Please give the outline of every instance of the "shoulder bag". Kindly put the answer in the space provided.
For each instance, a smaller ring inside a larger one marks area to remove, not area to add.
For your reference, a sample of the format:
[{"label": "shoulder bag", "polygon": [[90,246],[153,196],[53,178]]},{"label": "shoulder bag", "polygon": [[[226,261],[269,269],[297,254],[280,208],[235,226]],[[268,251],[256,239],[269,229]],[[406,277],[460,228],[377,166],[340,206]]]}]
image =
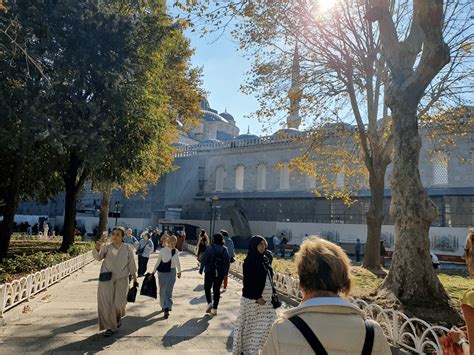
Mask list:
[{"label": "shoulder bag", "polygon": [[[302,318],[296,315],[288,319],[300,332],[312,348],[316,355],[327,355],[327,352],[314,332]],[[366,335],[361,355],[371,355],[372,353],[374,341],[374,327],[372,321],[366,320],[363,322],[365,323]]]},{"label": "shoulder bag", "polygon": [[171,270],[171,265],[172,259],[174,256],[176,252],[176,249],[173,249],[171,253],[172,254],[171,259],[167,262],[165,262],[161,261],[157,269],[158,272],[165,273],[169,273]]}]

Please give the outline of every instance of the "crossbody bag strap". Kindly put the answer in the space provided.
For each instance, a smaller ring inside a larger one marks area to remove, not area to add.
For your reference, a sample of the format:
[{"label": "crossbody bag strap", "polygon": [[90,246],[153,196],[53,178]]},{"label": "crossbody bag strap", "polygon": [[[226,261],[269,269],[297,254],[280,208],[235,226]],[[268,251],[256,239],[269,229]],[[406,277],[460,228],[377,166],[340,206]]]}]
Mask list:
[{"label": "crossbody bag strap", "polygon": [[373,323],[369,320],[365,320],[365,324],[366,334],[365,340],[362,352],[362,355],[371,355],[372,353],[374,342],[374,327]]},{"label": "crossbody bag strap", "polygon": [[298,316],[294,316],[288,319],[291,321],[304,337],[314,351],[316,355],[326,355],[328,354],[323,346],[315,334],[307,324],[307,323]]}]

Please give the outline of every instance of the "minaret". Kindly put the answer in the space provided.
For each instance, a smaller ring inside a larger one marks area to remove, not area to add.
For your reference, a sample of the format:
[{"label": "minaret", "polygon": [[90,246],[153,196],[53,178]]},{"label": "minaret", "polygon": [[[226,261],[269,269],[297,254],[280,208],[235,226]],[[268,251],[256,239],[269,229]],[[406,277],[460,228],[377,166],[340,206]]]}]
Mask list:
[{"label": "minaret", "polygon": [[290,128],[299,129],[301,122],[301,118],[299,112],[302,93],[300,73],[300,66],[298,46],[296,43],[294,53],[292,67],[292,76],[291,87],[289,91],[288,96],[290,100],[290,106],[289,115],[287,119],[287,127]]}]

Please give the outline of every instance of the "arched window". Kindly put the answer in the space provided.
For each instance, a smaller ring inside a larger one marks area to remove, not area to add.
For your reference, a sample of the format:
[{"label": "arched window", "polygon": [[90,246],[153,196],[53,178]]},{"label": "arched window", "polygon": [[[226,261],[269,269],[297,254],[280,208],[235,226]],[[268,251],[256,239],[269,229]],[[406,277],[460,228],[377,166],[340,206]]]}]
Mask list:
[{"label": "arched window", "polygon": [[265,190],[266,188],[266,165],[262,163],[257,166],[257,190]]},{"label": "arched window", "polygon": [[235,172],[235,189],[239,191],[243,191],[244,187],[244,173],[245,169],[243,165],[240,165],[236,167]]},{"label": "arched window", "polygon": [[448,169],[448,161],[449,159],[446,153],[440,153],[436,155],[436,156],[433,160],[433,184],[436,185],[441,185],[448,184],[449,180]]},{"label": "arched window", "polygon": [[340,189],[344,188],[345,184],[345,173],[340,171],[336,177],[336,186],[339,190]]},{"label": "arched window", "polygon": [[285,189],[289,189],[289,170],[288,163],[281,163],[280,172],[280,189],[285,190]]},{"label": "arched window", "polygon": [[224,184],[225,172],[224,167],[221,166],[216,169],[216,186],[215,190],[218,191],[224,191]]}]

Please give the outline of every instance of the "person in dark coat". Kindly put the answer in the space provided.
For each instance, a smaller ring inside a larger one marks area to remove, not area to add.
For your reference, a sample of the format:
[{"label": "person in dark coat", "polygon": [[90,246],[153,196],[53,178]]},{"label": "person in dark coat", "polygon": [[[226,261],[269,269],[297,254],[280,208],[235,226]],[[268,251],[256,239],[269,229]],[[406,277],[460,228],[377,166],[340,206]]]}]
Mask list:
[{"label": "person in dark coat", "polygon": [[272,285],[273,271],[271,265],[273,257],[271,253],[267,250],[268,244],[264,238],[260,236],[253,236],[250,241],[248,253],[243,265],[243,289],[238,318],[234,329],[233,354],[257,354],[263,347],[268,337],[272,325],[276,318],[276,312],[271,302],[272,294]]},{"label": "person in dark coat", "polygon": [[[227,249],[224,244],[224,238],[222,234],[218,233],[213,236],[213,244],[207,247],[206,251],[201,261],[199,274],[205,273],[204,280],[204,285],[207,303],[208,303],[208,307],[206,313],[216,315],[220,297],[220,289],[225,276],[228,273],[230,265],[230,258]],[[213,300],[211,296],[211,289],[213,292]]]}]

